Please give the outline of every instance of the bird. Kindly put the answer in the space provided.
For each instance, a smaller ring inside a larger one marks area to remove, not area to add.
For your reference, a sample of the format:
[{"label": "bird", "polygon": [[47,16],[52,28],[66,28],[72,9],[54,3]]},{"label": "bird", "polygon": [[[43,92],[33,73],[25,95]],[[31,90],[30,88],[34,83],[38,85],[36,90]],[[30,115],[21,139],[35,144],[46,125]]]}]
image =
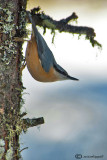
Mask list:
[{"label": "bird", "polygon": [[32,30],[31,39],[28,41],[26,51],[25,60],[26,58],[26,63],[28,70],[33,78],[38,81],[41,82],[52,82],[64,80],[74,80],[78,81],[78,79],[73,77],[69,75],[68,74],[56,61],[52,52],[48,46],[42,35],[38,31],[32,16],[30,12],[28,10],[27,14],[31,24],[32,24]]}]

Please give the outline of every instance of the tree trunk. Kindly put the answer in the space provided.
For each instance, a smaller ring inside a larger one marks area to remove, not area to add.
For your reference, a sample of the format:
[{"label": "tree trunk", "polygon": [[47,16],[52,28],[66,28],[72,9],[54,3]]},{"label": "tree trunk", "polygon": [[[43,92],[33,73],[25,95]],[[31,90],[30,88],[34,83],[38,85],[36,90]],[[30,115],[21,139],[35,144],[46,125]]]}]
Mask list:
[{"label": "tree trunk", "polygon": [[19,145],[19,134],[21,130],[20,126],[21,122],[20,117],[20,113],[21,93],[22,89],[23,91],[23,86],[22,86],[20,69],[22,61],[22,55],[21,51],[22,47],[22,42],[17,42],[15,41],[15,37],[23,37],[25,32],[25,13],[23,9],[27,8],[26,7],[26,0],[0,0],[0,159],[3,160],[11,160],[18,160],[20,156]]}]

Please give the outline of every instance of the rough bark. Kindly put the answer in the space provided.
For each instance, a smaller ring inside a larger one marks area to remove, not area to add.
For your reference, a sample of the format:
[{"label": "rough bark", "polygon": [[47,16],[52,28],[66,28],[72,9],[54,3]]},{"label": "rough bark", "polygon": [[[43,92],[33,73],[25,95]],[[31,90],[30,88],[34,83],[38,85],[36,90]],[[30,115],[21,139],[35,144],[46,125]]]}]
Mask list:
[{"label": "rough bark", "polygon": [[21,91],[23,90],[23,86],[21,81],[20,68],[22,60],[22,55],[21,51],[22,47],[22,42],[15,42],[14,39],[15,36],[20,37],[22,37],[24,34],[25,23],[23,23],[25,18],[25,15],[23,10],[26,6],[26,0],[0,0],[0,159],[4,160],[7,159],[15,160],[19,159],[20,155],[19,150],[20,145],[19,144],[19,133],[21,129],[20,126],[20,121],[21,123],[20,117],[20,113]]}]

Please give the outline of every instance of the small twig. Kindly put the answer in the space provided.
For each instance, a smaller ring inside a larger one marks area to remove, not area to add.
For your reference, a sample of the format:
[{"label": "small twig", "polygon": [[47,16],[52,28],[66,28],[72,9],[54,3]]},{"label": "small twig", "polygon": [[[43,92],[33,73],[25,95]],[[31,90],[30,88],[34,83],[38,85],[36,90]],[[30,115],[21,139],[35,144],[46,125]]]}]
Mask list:
[{"label": "small twig", "polygon": [[71,15],[68,17],[59,21],[61,24],[61,22],[66,24],[70,21],[73,20],[74,22],[77,18],[78,20],[78,17],[74,11],[72,14],[73,15]]},{"label": "small twig", "polygon": [[44,124],[44,118],[42,117],[38,118],[28,119],[30,118],[22,119],[22,120],[25,127],[25,128],[29,128],[35,126],[42,124]]},{"label": "small twig", "polygon": [[23,116],[27,115],[27,112],[22,112],[24,113],[20,114],[20,118],[25,117]]},{"label": "small twig", "polygon": [[19,151],[21,152],[26,149],[28,149],[28,147],[26,147],[21,150]]}]

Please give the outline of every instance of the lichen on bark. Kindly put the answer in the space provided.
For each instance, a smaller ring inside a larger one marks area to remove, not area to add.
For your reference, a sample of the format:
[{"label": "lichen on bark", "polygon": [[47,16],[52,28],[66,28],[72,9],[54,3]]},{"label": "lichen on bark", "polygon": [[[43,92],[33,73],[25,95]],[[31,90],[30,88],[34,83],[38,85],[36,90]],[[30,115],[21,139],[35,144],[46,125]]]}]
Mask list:
[{"label": "lichen on bark", "polygon": [[2,158],[0,159],[18,159],[19,155],[18,148],[19,150],[19,144],[18,139],[19,139],[18,135],[21,130],[19,126],[21,126],[20,123],[21,123],[20,116],[20,111],[21,93],[23,89],[23,86],[21,80],[20,69],[22,61],[22,53],[21,51],[23,42],[18,42],[14,41],[14,37],[19,36],[17,37],[22,37],[24,34],[25,22],[24,20],[25,16],[23,8],[27,7],[26,6],[24,2],[24,6],[23,4],[24,1],[18,0],[12,0],[10,1],[6,0],[4,1],[0,0],[0,125],[0,140],[5,142],[4,143],[4,151],[2,154]]}]

